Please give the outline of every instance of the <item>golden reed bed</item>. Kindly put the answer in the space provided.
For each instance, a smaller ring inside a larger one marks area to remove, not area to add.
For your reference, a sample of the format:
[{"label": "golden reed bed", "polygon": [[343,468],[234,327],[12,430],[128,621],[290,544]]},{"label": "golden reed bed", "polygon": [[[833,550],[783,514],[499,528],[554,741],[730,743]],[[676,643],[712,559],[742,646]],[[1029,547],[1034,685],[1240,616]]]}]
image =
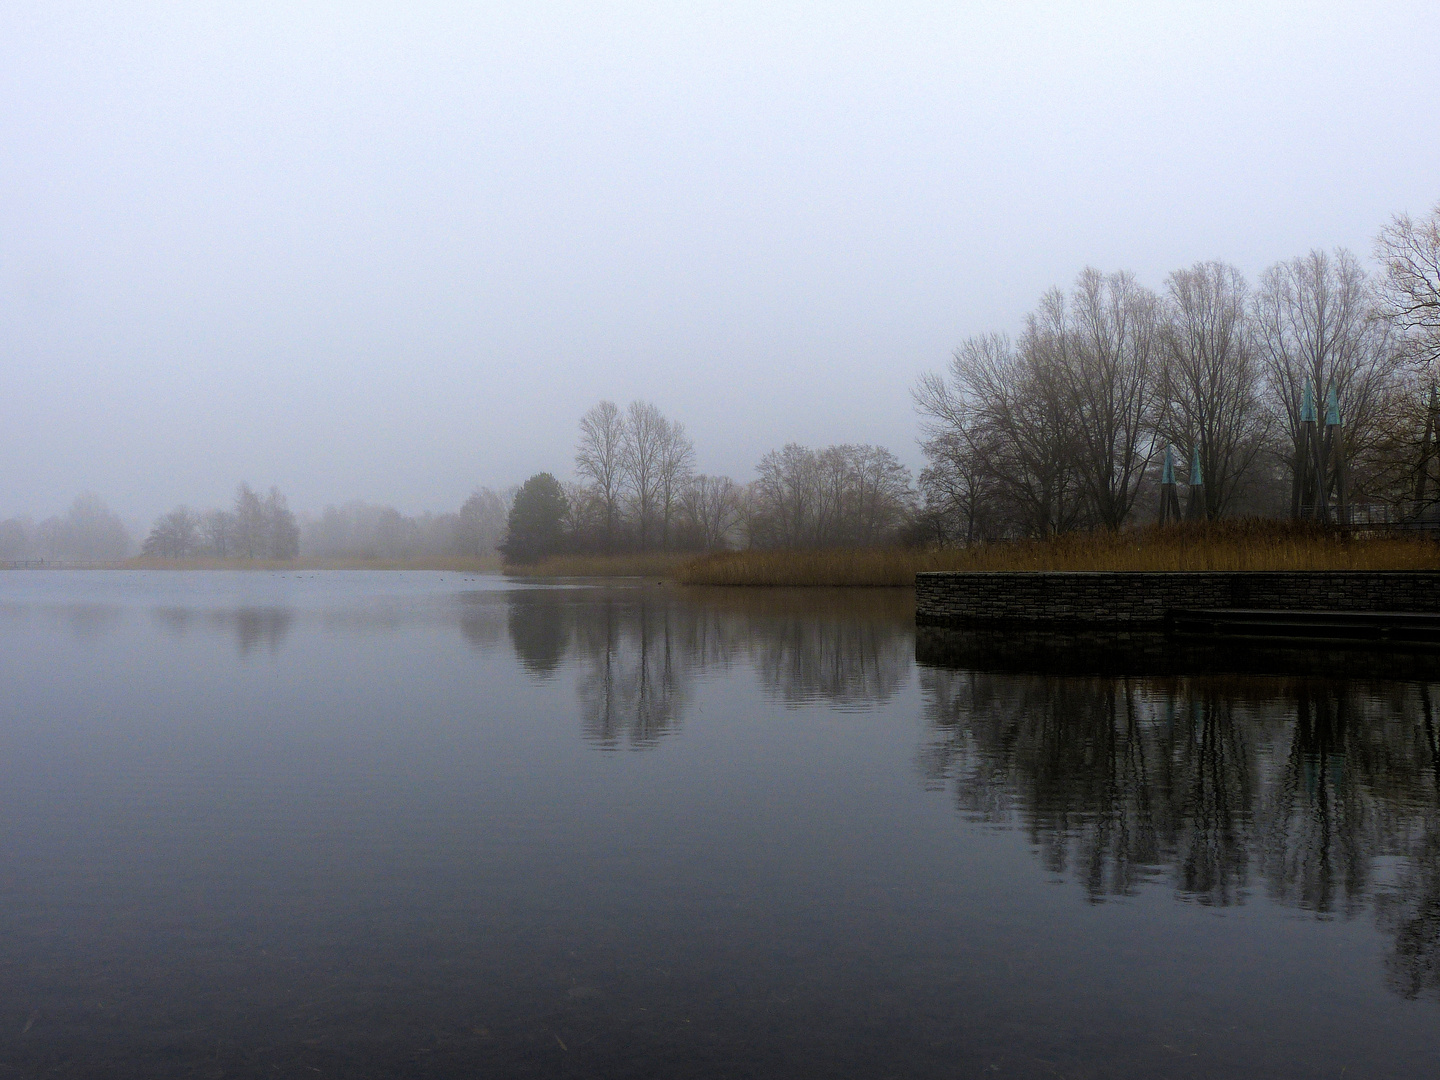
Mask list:
[{"label": "golden reed bed", "polygon": [[846,585],[895,586],[912,584],[917,571],[1202,571],[1369,569],[1378,570],[1440,569],[1440,545],[1424,539],[1354,538],[1269,523],[1225,523],[1216,525],[1142,529],[1066,536],[1047,541],[1017,541],[941,550],[884,549],[797,551],[739,551],[703,556],[685,565],[675,579],[687,585]]}]

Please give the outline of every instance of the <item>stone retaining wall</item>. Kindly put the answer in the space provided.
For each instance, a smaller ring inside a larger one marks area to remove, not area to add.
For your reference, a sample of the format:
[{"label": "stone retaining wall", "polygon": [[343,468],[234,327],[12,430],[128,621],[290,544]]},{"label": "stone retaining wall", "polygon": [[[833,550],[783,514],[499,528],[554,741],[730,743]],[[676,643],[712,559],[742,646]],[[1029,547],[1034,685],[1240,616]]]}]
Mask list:
[{"label": "stone retaining wall", "polygon": [[1301,571],[1281,572],[935,572],[916,575],[916,620],[918,624],[959,627],[980,625],[1106,627],[1163,625],[1167,611],[1177,608],[1224,608],[1440,612],[1440,571]]}]

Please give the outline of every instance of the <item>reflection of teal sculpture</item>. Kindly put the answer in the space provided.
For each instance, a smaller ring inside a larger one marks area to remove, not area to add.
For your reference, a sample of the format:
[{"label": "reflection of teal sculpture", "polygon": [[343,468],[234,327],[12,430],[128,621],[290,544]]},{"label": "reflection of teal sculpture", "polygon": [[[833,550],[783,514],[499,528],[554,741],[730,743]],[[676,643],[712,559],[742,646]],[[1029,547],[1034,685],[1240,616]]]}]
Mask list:
[{"label": "reflection of teal sculpture", "polygon": [[1315,387],[1308,378],[1303,385],[1299,427],[1293,471],[1291,516],[1296,519],[1349,524],[1346,458],[1337,389],[1333,383],[1328,390],[1324,430],[1320,430],[1317,417]]}]

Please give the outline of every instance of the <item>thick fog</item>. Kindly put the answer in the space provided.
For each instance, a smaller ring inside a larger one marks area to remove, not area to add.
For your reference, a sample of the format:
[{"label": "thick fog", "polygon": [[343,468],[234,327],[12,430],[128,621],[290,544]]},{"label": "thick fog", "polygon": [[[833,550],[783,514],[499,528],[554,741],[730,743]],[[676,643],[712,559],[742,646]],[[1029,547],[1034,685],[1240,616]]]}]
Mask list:
[{"label": "thick fog", "polygon": [[503,489],[542,469],[571,476],[578,418],[599,399],[648,399],[689,429],[700,471],[749,479],[763,454],[787,442],[878,444],[917,464],[912,387],[970,335],[1015,328],[1046,287],[1069,286],[1082,266],[1131,270],[1153,288],[1174,268],[1220,257],[1251,273],[1314,248],[1348,247],[1367,260],[1374,235],[1396,211],[1426,212],[1440,196],[1440,8],[1416,3],[712,4],[79,5],[11,0],[0,11],[0,515],[60,515],[80,492],[96,492],[140,530],[172,505],[229,505],[238,482],[279,487],[302,512],[351,501],[453,512],[478,485]]}]

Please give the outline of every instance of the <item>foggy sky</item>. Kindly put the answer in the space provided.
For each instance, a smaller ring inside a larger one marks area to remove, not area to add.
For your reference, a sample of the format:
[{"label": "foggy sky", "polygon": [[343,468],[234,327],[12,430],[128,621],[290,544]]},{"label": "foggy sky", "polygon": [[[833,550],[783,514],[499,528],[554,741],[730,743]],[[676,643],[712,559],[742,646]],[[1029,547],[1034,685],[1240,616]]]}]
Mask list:
[{"label": "foggy sky", "polygon": [[1395,211],[1426,212],[1440,197],[1440,6],[1412,3],[941,4],[277,4],[76,5],[7,1],[0,13],[0,514],[52,514],[89,489],[140,523],[175,503],[228,504],[237,481],[280,486],[300,510],[357,497],[414,511],[454,508],[476,484],[510,485],[543,468],[570,476],[576,420],[598,398],[648,398],[691,429],[702,470],[748,479],[760,454],[785,442],[879,442],[918,465],[910,387],[969,334],[1017,328],[1044,288],[1069,284],[1083,265],[1132,270],[1157,289],[1167,271],[1203,258],[1227,258],[1249,273],[1314,247],[1347,246],[1368,259],[1372,237]]}]

